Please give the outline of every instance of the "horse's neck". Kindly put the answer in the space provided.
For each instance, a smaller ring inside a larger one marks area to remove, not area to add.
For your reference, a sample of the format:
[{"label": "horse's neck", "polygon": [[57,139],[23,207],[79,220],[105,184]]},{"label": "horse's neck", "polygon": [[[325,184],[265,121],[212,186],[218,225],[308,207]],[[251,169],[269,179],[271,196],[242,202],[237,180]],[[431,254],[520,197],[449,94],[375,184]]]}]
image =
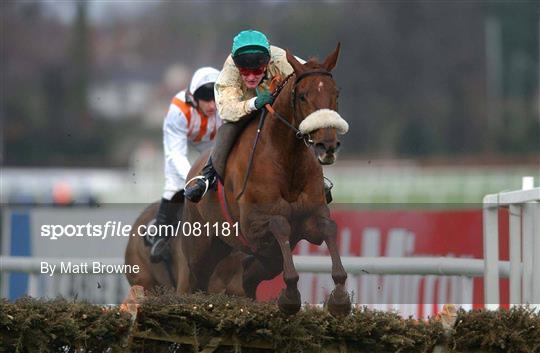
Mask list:
[{"label": "horse's neck", "polygon": [[[294,130],[289,127],[277,117],[271,117],[268,129],[271,137],[272,142],[276,147],[288,149],[289,145],[297,143]],[[288,121],[291,125],[295,125],[294,117],[294,113],[291,102],[292,87],[294,83],[294,79],[289,79],[288,81],[279,93],[273,106],[274,110],[283,118]]]}]

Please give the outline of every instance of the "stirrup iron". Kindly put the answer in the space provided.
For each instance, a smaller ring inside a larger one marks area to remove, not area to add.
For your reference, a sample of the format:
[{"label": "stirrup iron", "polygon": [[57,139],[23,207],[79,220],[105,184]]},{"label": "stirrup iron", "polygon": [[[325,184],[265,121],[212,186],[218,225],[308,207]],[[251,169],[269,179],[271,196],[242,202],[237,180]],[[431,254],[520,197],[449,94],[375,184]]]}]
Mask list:
[{"label": "stirrup iron", "polygon": [[185,185],[189,185],[191,182],[199,179],[204,180],[205,185],[205,189],[201,197],[201,198],[205,195],[209,188],[210,184],[210,183],[209,179],[201,175],[199,175],[192,178],[185,183]]}]

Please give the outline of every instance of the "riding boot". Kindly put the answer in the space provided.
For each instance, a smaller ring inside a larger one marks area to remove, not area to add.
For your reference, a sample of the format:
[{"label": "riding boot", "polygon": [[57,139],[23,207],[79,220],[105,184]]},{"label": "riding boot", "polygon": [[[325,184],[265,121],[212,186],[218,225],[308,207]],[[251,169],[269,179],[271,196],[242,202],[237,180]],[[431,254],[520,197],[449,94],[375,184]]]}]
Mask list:
[{"label": "riding boot", "polygon": [[189,200],[195,203],[199,202],[209,188],[211,188],[214,183],[217,176],[216,172],[213,165],[211,156],[202,170],[200,175],[193,178],[186,183],[185,192],[185,197]]},{"label": "riding boot", "polygon": [[326,203],[329,204],[333,201],[331,190],[333,188],[333,184],[328,178],[324,177],[324,187],[325,193]]},{"label": "riding boot", "polygon": [[155,226],[157,229],[156,239],[155,239],[150,251],[150,262],[157,263],[164,260],[169,256],[167,239],[172,235],[174,227],[183,204],[183,192],[180,191],[170,200],[162,198],[158,212],[156,216]]},{"label": "riding boot", "polygon": [[185,197],[192,202],[197,203],[212,186],[217,178],[223,180],[227,158],[237,138],[243,129],[251,119],[246,118],[236,122],[227,122],[221,126],[218,130],[214,146],[211,153],[209,160],[202,170],[201,175],[195,177],[186,183],[185,192]]}]

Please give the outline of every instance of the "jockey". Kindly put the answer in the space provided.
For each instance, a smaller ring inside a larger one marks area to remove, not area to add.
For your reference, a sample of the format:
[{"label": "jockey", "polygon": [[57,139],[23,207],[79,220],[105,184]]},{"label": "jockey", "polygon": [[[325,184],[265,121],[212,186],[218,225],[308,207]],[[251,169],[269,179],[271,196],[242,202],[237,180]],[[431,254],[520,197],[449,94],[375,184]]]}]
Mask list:
[{"label": "jockey", "polygon": [[[188,144],[199,152],[211,148],[218,129],[221,124],[221,120],[216,112],[216,106],[214,96],[214,85],[220,72],[216,69],[211,67],[202,67],[193,74],[188,90],[182,90],[173,98],[163,124],[163,134],[165,165],[165,186],[155,224],[157,226],[174,225],[184,200],[184,188],[187,175],[191,167],[187,158]],[[150,252],[152,262],[158,262],[162,260],[165,253],[168,232],[159,231]]]},{"label": "jockey", "polygon": [[185,191],[185,197],[194,202],[198,202],[218,177],[223,177],[227,157],[237,137],[249,121],[243,118],[252,112],[261,109],[267,104],[272,104],[274,99],[269,90],[270,84],[275,77],[284,78],[295,71],[287,61],[285,51],[275,46],[271,46],[263,33],[253,30],[246,30],[239,33],[233,40],[232,51],[226,60],[223,68],[215,85],[216,105],[221,118],[225,121],[218,132],[216,142],[207,165],[202,169],[202,174],[189,181]]}]

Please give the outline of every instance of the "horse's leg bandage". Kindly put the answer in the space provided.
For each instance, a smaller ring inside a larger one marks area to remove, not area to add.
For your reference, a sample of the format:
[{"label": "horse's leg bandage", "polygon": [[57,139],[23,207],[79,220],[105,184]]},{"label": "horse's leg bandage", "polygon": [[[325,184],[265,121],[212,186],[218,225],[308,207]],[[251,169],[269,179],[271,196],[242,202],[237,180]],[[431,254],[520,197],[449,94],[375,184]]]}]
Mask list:
[{"label": "horse's leg bandage", "polygon": [[335,128],[338,134],[344,134],[348,132],[349,126],[348,124],[336,111],[328,109],[320,109],[308,115],[300,124],[299,129],[303,134],[307,134],[319,129],[324,128]]}]

